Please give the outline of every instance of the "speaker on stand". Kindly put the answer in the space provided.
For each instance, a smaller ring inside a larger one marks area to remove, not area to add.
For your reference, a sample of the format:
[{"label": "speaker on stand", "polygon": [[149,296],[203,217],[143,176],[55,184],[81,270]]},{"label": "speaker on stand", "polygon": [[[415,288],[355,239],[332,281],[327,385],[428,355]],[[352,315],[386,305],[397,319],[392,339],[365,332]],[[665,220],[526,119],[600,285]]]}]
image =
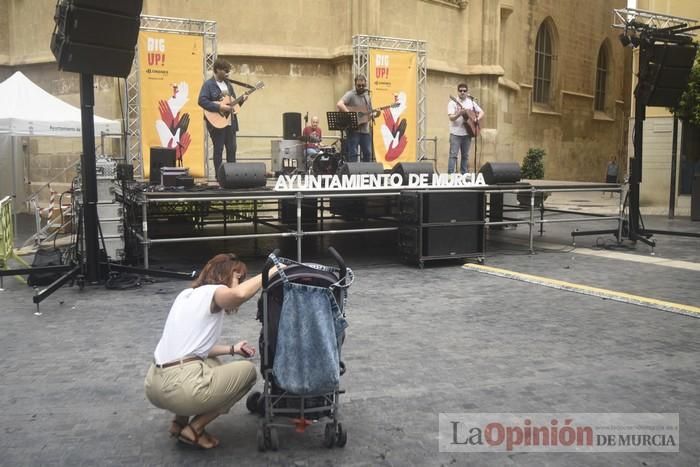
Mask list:
[{"label": "speaker on stand", "polygon": [[50,46],[61,70],[82,73],[126,78],[130,73],[139,32],[142,0],[118,2],[103,0],[63,0],[57,5],[55,15],[56,27],[52,35]]},{"label": "speaker on stand", "polygon": [[297,140],[301,137],[302,133],[302,129],[301,122],[302,120],[301,113],[293,112],[283,113],[283,139],[288,140]]}]

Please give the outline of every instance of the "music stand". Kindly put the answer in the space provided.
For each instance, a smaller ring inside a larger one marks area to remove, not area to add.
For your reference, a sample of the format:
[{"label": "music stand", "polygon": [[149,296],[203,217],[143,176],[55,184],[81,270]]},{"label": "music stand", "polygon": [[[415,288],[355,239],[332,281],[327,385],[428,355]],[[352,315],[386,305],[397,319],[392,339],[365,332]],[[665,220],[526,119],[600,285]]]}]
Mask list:
[{"label": "music stand", "polygon": [[345,112],[338,111],[334,112],[327,112],[327,121],[329,130],[341,131],[341,155],[344,159],[347,157],[346,150],[345,131],[356,130],[358,127],[358,114],[355,112]]}]

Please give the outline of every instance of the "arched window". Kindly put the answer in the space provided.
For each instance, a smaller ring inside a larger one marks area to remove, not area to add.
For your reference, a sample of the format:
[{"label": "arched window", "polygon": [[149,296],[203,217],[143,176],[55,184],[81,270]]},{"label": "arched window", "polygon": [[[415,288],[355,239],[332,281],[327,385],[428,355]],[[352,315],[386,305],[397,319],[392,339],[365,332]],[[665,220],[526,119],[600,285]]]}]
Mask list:
[{"label": "arched window", "polygon": [[599,49],[596,72],[595,97],[595,111],[605,111],[606,91],[609,65],[608,62],[608,51],[605,43],[603,43]]},{"label": "arched window", "polygon": [[533,99],[535,103],[549,104],[551,97],[553,66],[553,59],[554,55],[553,50],[552,34],[550,29],[546,22],[543,22],[538,31],[536,39],[535,56],[534,89]]}]

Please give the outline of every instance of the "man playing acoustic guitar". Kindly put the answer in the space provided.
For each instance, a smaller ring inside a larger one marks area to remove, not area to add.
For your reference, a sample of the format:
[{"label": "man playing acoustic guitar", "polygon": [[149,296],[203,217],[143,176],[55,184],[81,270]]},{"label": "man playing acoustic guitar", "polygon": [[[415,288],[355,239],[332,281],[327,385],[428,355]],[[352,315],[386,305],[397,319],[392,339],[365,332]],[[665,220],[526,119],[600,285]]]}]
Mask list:
[{"label": "man playing acoustic guitar", "polygon": [[447,107],[447,111],[450,122],[450,143],[448,165],[448,173],[455,173],[457,162],[457,153],[461,151],[460,173],[465,174],[468,170],[468,160],[472,137],[478,136],[479,128],[479,121],[484,117],[484,112],[468,93],[468,86],[461,82],[458,86],[458,98],[451,97]]},{"label": "man playing acoustic guitar", "polygon": [[347,148],[346,149],[348,162],[357,162],[359,154],[358,151],[358,145],[362,153],[362,162],[368,162],[372,161],[372,144],[369,126],[369,120],[379,115],[379,111],[372,108],[371,99],[367,90],[367,82],[365,76],[359,75],[355,77],[355,88],[348,91],[343,96],[336,104],[338,110],[344,112],[357,112],[358,116],[358,127],[354,130],[348,130]]},{"label": "man playing acoustic guitar", "polygon": [[[218,180],[224,146],[226,149],[226,162],[236,162],[236,133],[239,129],[237,116],[234,111],[234,107],[230,102],[236,98],[232,85],[227,78],[232,65],[224,59],[218,58],[213,65],[213,76],[204,82],[201,88],[198,100],[198,105],[207,111],[221,113],[227,116],[228,120],[222,128],[215,127],[208,119],[204,119],[213,144],[213,156],[215,173]],[[248,96],[241,96],[241,104]],[[222,99],[228,95],[232,99]]]}]

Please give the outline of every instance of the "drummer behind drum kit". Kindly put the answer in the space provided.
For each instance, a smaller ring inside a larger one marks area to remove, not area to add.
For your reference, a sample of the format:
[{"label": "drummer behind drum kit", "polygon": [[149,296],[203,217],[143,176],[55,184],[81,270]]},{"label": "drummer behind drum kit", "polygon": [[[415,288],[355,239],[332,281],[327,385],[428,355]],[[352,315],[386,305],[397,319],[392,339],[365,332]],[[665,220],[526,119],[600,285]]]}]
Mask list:
[{"label": "drummer behind drum kit", "polygon": [[335,175],[343,162],[343,156],[333,145],[329,146],[319,146],[319,152],[315,155],[305,157],[304,140],[303,137],[299,140],[272,140],[272,166],[273,172],[277,175],[308,174],[311,175]]}]

